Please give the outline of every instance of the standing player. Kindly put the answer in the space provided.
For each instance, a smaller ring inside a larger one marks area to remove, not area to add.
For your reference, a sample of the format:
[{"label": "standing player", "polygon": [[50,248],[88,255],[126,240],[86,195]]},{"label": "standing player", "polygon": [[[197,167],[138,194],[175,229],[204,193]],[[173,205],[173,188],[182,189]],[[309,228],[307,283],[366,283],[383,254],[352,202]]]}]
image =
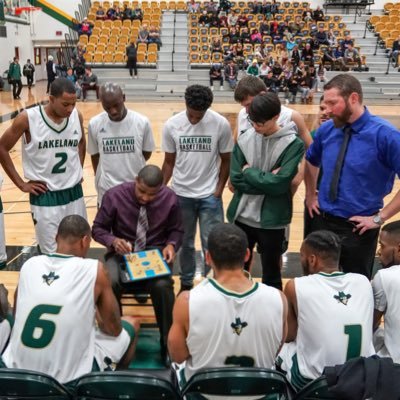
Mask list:
[{"label": "standing player", "polygon": [[[4,285],[0,283],[0,355],[1,355],[8,341],[10,335],[13,322],[10,313],[8,299],[8,292]],[[1,360],[1,356],[0,359]]]},{"label": "standing player", "polygon": [[91,156],[92,163],[96,178],[96,187],[98,194],[98,205],[100,206],[103,195],[109,189],[125,182],[134,181],[139,172],[145,165],[155,147],[153,136],[148,118],[136,112],[127,109],[124,103],[125,97],[120,86],[113,83],[105,83],[100,90],[100,96],[104,112],[90,119],[88,130],[88,152]]},{"label": "standing player", "polygon": [[352,358],[362,356],[367,357],[375,354],[372,339],[373,303],[373,294],[369,280],[363,275],[352,273],[344,273],[339,271],[339,261],[341,245],[339,237],[331,231],[317,231],[307,236],[302,245],[300,251],[301,261],[305,276],[288,281],[284,291],[288,301],[288,328],[287,343],[283,347],[278,357],[278,364],[288,375],[289,380],[298,391],[311,380],[315,379],[322,374],[324,367],[342,364]]},{"label": "standing player", "polygon": [[184,234],[182,248],[180,255],[181,277],[181,290],[191,290],[196,267],[194,239],[195,239],[197,223],[199,220],[202,249],[204,253],[207,249],[207,239],[210,231],[218,223],[223,221],[223,211],[221,198],[229,173],[230,158],[233,145],[231,131],[228,121],[217,113],[209,109],[214,99],[210,88],[199,85],[192,85],[187,88],[185,94],[186,110],[170,118],[166,123],[163,130],[163,142],[162,146],[165,153],[165,157],[162,169],[165,185],[173,175],[172,188],[178,196],[180,206],[182,210],[184,229]]},{"label": "standing player", "polygon": [[[0,270],[4,269],[6,266],[7,256],[6,252],[5,235],[4,221],[3,206],[2,201],[0,196]],[[3,178],[0,174],[0,190],[3,182]]]},{"label": "standing player", "polygon": [[[86,144],[82,122],[82,116],[75,107],[76,97],[74,83],[64,78],[60,78],[52,82],[49,99],[49,103],[43,107],[41,105],[24,111],[16,117],[11,127],[6,130],[0,140],[0,161],[6,173],[19,189],[30,194],[30,201],[33,220],[35,227],[37,241],[43,253],[53,253],[56,248],[55,238],[58,226],[63,217],[72,214],[78,214],[86,218],[86,211],[81,184],[82,178],[82,168],[84,161]],[[24,175],[28,182],[22,179],[15,167],[9,153],[22,136],[22,160]]]},{"label": "standing player", "polygon": [[399,291],[400,279],[400,221],[396,221],[386,225],[382,228],[379,240],[380,249],[378,253],[383,269],[377,272],[372,282],[375,303],[374,322],[374,326],[375,330],[379,328],[382,316],[384,316],[384,346],[379,347],[375,344],[377,353],[382,357],[391,357],[395,363],[400,363],[400,342],[399,338],[400,326],[400,295]]}]

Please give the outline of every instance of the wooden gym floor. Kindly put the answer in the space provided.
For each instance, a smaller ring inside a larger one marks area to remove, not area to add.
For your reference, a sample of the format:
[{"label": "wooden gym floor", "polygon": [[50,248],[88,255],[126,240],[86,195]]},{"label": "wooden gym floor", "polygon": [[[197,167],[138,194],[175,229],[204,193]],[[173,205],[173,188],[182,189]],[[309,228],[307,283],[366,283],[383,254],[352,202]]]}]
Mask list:
[{"label": "wooden gym floor", "polygon": [[[36,244],[33,226],[29,210],[28,195],[19,191],[5,174],[0,165],[0,173],[5,179],[1,190],[5,219],[6,242],[7,246],[31,246]],[[177,102],[127,102],[126,107],[146,115],[150,119],[156,145],[156,149],[148,162],[161,166],[163,161],[163,154],[161,150],[161,133],[164,122],[175,113],[184,109],[184,99]],[[21,100],[13,100],[11,92],[0,92],[0,136],[10,126],[12,117],[20,110],[47,99],[45,92],[46,82],[39,82],[29,91],[24,87],[21,96]],[[294,198],[294,209],[290,235],[289,252],[298,253],[302,239],[303,221],[304,186],[302,183]],[[96,193],[94,185],[94,177],[89,155],[85,161],[83,186],[90,224],[93,220],[96,212]],[[375,106],[367,104],[371,112],[386,118],[400,129],[400,123],[399,108],[395,106]],[[233,101],[233,95],[231,103],[213,104],[212,109],[224,115],[234,127],[236,122],[236,116],[241,107]],[[86,136],[89,119],[102,111],[101,102],[78,102],[77,107],[84,116],[84,124]],[[319,105],[293,105],[292,107],[301,112],[310,128],[314,125]],[[5,271],[0,271],[0,283],[5,283],[10,290],[10,300],[11,300],[19,272]],[[21,156],[21,145],[17,144],[10,155],[22,177]],[[225,210],[232,196],[231,192],[226,188],[223,197]],[[393,193],[400,189],[399,181],[397,178]],[[92,241],[92,247],[99,248],[103,247]],[[19,254],[13,254],[13,258],[21,256]],[[200,248],[199,240],[195,247]],[[389,195],[386,200],[391,199],[393,195]],[[9,262],[12,261],[9,254]],[[179,289],[178,283],[175,289]]]}]

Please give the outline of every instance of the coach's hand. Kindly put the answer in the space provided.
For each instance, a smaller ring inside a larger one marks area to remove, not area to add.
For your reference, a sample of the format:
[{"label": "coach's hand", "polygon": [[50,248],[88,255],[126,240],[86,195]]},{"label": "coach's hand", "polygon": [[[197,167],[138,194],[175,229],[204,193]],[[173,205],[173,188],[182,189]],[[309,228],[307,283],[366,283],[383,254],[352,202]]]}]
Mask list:
[{"label": "coach's hand", "polygon": [[316,193],[311,196],[307,196],[306,194],[305,204],[309,214],[312,219],[314,217],[314,213],[318,215],[320,215],[319,205],[318,201],[318,197],[317,193]]},{"label": "coach's hand", "polygon": [[162,251],[163,257],[165,261],[169,264],[173,262],[175,257],[175,250],[173,245],[172,244],[168,244]]},{"label": "coach's hand", "polygon": [[132,244],[124,239],[119,238],[115,238],[112,244],[112,245],[114,249],[118,254],[123,255],[132,252]]},{"label": "coach's hand", "polygon": [[35,195],[39,195],[44,193],[48,190],[47,186],[44,182],[38,181],[27,181],[29,182],[25,182],[20,186],[20,190],[26,193],[30,193]]},{"label": "coach's hand", "polygon": [[354,216],[350,218],[349,217],[349,221],[353,222],[355,227],[352,232],[354,232],[358,231],[359,235],[361,235],[370,229],[376,229],[380,227],[380,226],[373,221],[373,216]]}]

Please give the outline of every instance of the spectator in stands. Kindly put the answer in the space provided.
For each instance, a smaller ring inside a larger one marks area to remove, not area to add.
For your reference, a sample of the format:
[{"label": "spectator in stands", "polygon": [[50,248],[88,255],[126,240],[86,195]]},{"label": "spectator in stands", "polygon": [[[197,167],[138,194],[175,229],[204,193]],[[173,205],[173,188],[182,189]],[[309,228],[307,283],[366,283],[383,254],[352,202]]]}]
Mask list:
[{"label": "spectator in stands", "polygon": [[66,79],[70,80],[74,85],[77,98],[77,100],[79,100],[81,99],[82,89],[80,84],[77,78],[73,72],[73,70],[72,68],[68,68],[67,70],[67,74]]},{"label": "spectator in stands", "polygon": [[271,68],[274,76],[277,80],[280,77],[283,71],[283,68],[281,64],[277,61],[275,61]]},{"label": "spectator in stands", "polygon": [[[130,77],[136,79],[138,78],[137,71],[137,49],[136,44],[134,40],[131,40],[131,42],[129,46],[127,46],[126,51],[127,61],[127,65],[129,69]],[[134,76],[133,74],[134,71]]]},{"label": "spectator in stands", "polygon": [[335,65],[339,67],[342,71],[346,69],[345,63],[344,60],[344,51],[343,51],[341,46],[339,44],[334,51],[333,53],[334,57],[334,61]]},{"label": "spectator in stands", "polygon": [[240,34],[238,32],[235,27],[231,27],[233,28],[230,28],[230,33],[229,35],[230,39],[230,43],[233,44],[241,44],[240,38]]},{"label": "spectator in stands", "polygon": [[106,15],[106,19],[110,20],[114,20],[115,9],[112,7],[111,7],[107,10]]},{"label": "spectator in stands", "polygon": [[260,24],[259,27],[260,34],[263,36],[267,36],[270,35],[270,28],[269,23],[265,16],[264,15],[263,19]]},{"label": "spectator in stands", "polygon": [[198,3],[194,0],[190,0],[188,3],[188,12],[191,13],[196,13],[198,12],[200,8],[200,4]]},{"label": "spectator in stands", "polygon": [[240,28],[244,28],[244,27],[248,28],[248,19],[246,15],[247,14],[240,14],[238,17],[238,19],[237,24],[238,24]]},{"label": "spectator in stands", "polygon": [[274,39],[274,37],[279,35],[278,28],[279,30],[279,24],[277,20],[275,19],[273,19],[270,23],[270,34]]},{"label": "spectator in stands", "polygon": [[122,13],[122,20],[132,20],[132,9],[128,4],[124,4],[124,7]]},{"label": "spectator in stands", "polygon": [[300,74],[297,72],[293,72],[290,77],[287,81],[287,86],[290,104],[295,104],[296,102],[296,98],[299,87],[299,83],[301,78],[302,78],[302,74]]},{"label": "spectator in stands", "polygon": [[48,58],[48,60],[46,64],[47,82],[47,87],[46,94],[50,93],[49,92],[50,87],[51,83],[55,80],[56,76],[56,65],[54,62],[53,56],[49,55]]},{"label": "spectator in stands", "polygon": [[106,13],[104,9],[100,4],[98,8],[96,11],[96,20],[105,20],[106,18]]},{"label": "spectator in stands", "polygon": [[304,25],[304,21],[303,23],[300,16],[298,16],[294,19],[296,20],[290,25],[291,27],[291,32],[293,36],[303,36],[303,34],[301,32],[302,29]]},{"label": "spectator in stands", "polygon": [[248,75],[251,75],[257,77],[258,77],[260,73],[258,63],[256,59],[253,59],[252,63],[249,65],[246,71],[247,76]]},{"label": "spectator in stands", "polygon": [[[359,274],[341,272],[339,264],[341,241],[337,235],[327,230],[321,230],[310,234],[305,239],[300,250],[301,262],[305,276],[293,279],[286,284],[284,292],[288,301],[288,333],[285,344],[278,356],[278,364],[287,374],[288,379],[294,386],[297,391],[312,380],[317,378],[322,374],[324,367],[343,364],[347,359],[360,356],[368,357],[374,354],[372,339],[373,307],[374,309],[372,288],[367,278]],[[351,329],[357,329],[357,347],[353,347],[352,335],[356,333]],[[327,344],[327,337],[331,338],[331,343]]]},{"label": "spectator in stands", "polygon": [[320,6],[317,6],[316,10],[314,10],[313,15],[313,20],[317,22],[320,21],[324,21],[324,15],[323,11]]},{"label": "spectator in stands", "polygon": [[354,45],[354,41],[349,34],[347,35],[346,35],[344,39],[341,43],[342,48],[343,52],[347,49],[349,45],[355,46]]},{"label": "spectator in stands", "polygon": [[235,27],[237,23],[238,19],[238,16],[234,14],[235,13],[231,11],[228,15],[227,22],[229,27]]},{"label": "spectator in stands", "polygon": [[209,16],[209,27],[219,28],[220,21],[218,15],[215,13],[210,13]]},{"label": "spectator in stands", "polygon": [[157,45],[158,51],[162,45],[160,37],[160,32],[158,28],[154,25],[150,25],[148,37],[148,43],[156,43]]},{"label": "spectator in stands", "polygon": [[241,34],[240,37],[242,44],[252,43],[251,42],[251,36],[249,32],[247,27],[243,27],[241,30]]},{"label": "spectator in stands", "polygon": [[319,87],[322,82],[322,86],[327,82],[326,73],[326,69],[324,66],[323,62],[320,62],[317,71],[317,82],[315,86],[316,88],[316,92],[319,92]]},{"label": "spectator in stands", "polygon": [[259,68],[259,77],[263,80],[265,79],[263,79],[271,70],[270,66],[268,64],[266,59],[263,59],[261,66]]},{"label": "spectator in stands", "polygon": [[313,98],[312,94],[313,80],[312,76],[310,72],[310,68],[308,65],[305,69],[305,73],[303,74],[299,80],[299,89],[301,96],[301,101],[303,104],[307,103],[311,103]]},{"label": "spectator in stands", "polygon": [[314,53],[312,48],[311,47],[310,43],[306,43],[306,44],[302,51],[301,56],[301,60],[305,62],[312,64],[314,60]]},{"label": "spectator in stands", "polygon": [[267,91],[271,92],[276,93],[279,91],[279,82],[273,74],[272,70],[271,70],[264,76],[260,76],[264,82],[267,88]]},{"label": "spectator in stands", "polygon": [[346,49],[344,53],[344,62],[347,67],[349,63],[357,63],[358,67],[358,71],[361,71],[361,58],[358,50],[355,48],[350,44],[349,44]]},{"label": "spectator in stands", "polygon": [[[172,311],[174,302],[173,279],[168,275],[130,283],[122,284],[120,276],[120,266],[123,262],[123,255],[133,251],[155,249],[159,249],[166,262],[171,266],[177,252],[181,246],[183,231],[181,211],[179,207],[175,193],[169,188],[163,185],[163,177],[159,168],[153,165],[147,165],[140,170],[135,181],[120,184],[108,190],[103,197],[101,205],[94,220],[92,230],[94,240],[107,247],[106,263],[115,296],[120,300],[124,290],[140,290],[150,293],[160,333],[161,356],[164,364],[168,364],[167,355],[167,340],[168,332],[172,323]],[[146,235],[144,239],[143,230]]]},{"label": "spectator in stands", "polygon": [[93,25],[89,22],[87,17],[85,17],[82,22],[79,26],[79,30],[78,31],[79,35],[85,35],[90,36],[92,32]]},{"label": "spectator in stands", "polygon": [[301,58],[300,50],[299,52],[298,45],[295,45],[291,53],[291,62],[295,68],[299,63]]},{"label": "spectator in stands", "polygon": [[239,359],[248,366],[254,367],[273,368],[276,355],[285,339],[287,310],[286,301],[282,293],[274,288],[255,282],[244,273],[243,267],[249,256],[248,241],[245,233],[236,226],[229,224],[217,224],[208,237],[208,249],[206,257],[214,272],[214,278],[206,279],[190,292],[184,292],[178,296],[174,307],[173,322],[168,338],[168,347],[173,361],[180,363],[186,361],[185,366],[177,376],[182,379],[182,374],[187,381],[197,371],[207,368],[237,365]]},{"label": "spectator in stands", "polygon": [[211,46],[211,53],[223,53],[223,51],[221,43],[219,38],[218,37],[214,37]]},{"label": "spectator in stands", "polygon": [[395,68],[399,66],[398,58],[400,50],[400,34],[397,39],[393,42],[391,56],[392,59],[395,64]]},{"label": "spectator in stands", "polygon": [[225,67],[224,69],[225,79],[228,83],[230,88],[233,90],[236,88],[237,80],[238,82],[238,77],[239,69],[234,60],[231,60]]},{"label": "spectator in stands", "polygon": [[78,57],[74,62],[73,70],[75,75],[79,81],[80,80],[84,78],[83,77],[85,73],[85,62],[83,58],[82,57]]},{"label": "spectator in stands", "polygon": [[294,37],[291,37],[286,43],[286,49],[288,53],[288,54],[290,58],[293,50],[297,45],[297,44],[294,39]]},{"label": "spectator in stands", "polygon": [[147,24],[143,24],[139,30],[138,35],[138,39],[139,43],[145,43],[147,44],[149,40],[149,33],[148,29]]},{"label": "spectator in stands", "polygon": [[[279,4],[275,1],[277,0],[272,0],[270,12],[273,17],[274,18],[275,18],[275,14],[278,14],[279,12]],[[268,13],[267,11],[267,15],[268,17]]]},{"label": "spectator in stands", "polygon": [[334,33],[332,29],[330,29],[327,36],[327,39],[329,43],[329,46],[334,47],[336,47],[338,43],[337,44],[337,39],[335,34]]},{"label": "spectator in stands", "polygon": [[213,14],[217,15],[218,9],[218,4],[216,3],[212,0],[210,0],[206,8],[207,13],[209,14]]},{"label": "spectator in stands", "polygon": [[253,29],[252,33],[251,34],[251,43],[254,44],[261,44],[262,42],[262,37],[258,29]]},{"label": "spectator in stands", "polygon": [[244,70],[245,66],[244,54],[243,47],[241,43],[238,43],[238,44],[234,46],[232,54],[233,54],[233,58],[236,64],[238,65],[239,69]]},{"label": "spectator in stands", "polygon": [[304,11],[302,15],[302,19],[306,22],[309,22],[313,20],[313,13],[310,7],[308,6]]},{"label": "spectator in stands", "polygon": [[323,27],[319,27],[318,31],[315,36],[315,37],[319,47],[321,45],[325,45],[329,46],[330,44],[327,33],[324,29]]},{"label": "spectator in stands", "polygon": [[123,16],[123,12],[120,8],[119,6],[115,6],[115,11],[113,17],[114,20],[122,20]]},{"label": "spectator in stands", "polygon": [[212,91],[214,90],[213,83],[215,81],[219,81],[220,83],[220,90],[223,90],[223,80],[222,67],[221,63],[213,63],[209,71],[210,85]]},{"label": "spectator in stands", "polygon": [[[398,309],[400,303],[399,292],[398,288],[400,283],[400,221],[397,220],[383,226],[380,235],[379,242],[380,246],[378,252],[379,257],[382,268],[376,274],[372,282],[375,303],[374,320],[375,339],[380,338],[379,342],[374,340],[375,349],[380,357],[391,357],[396,364],[400,363],[400,345],[398,336],[400,321]],[[384,319],[384,327],[380,328],[382,316]]]},{"label": "spectator in stands", "polygon": [[228,22],[227,18],[226,13],[225,11],[221,11],[219,14],[219,26],[222,27],[228,27]]},{"label": "spectator in stands", "polygon": [[99,92],[98,77],[93,73],[91,67],[86,65],[85,70],[85,74],[82,81],[82,89],[83,101],[87,100],[86,99],[88,89],[89,90],[95,90],[96,92],[96,97],[98,101],[99,99]]},{"label": "spectator in stands", "polygon": [[204,26],[208,27],[209,25],[210,19],[208,15],[206,10],[204,10],[198,20],[198,22],[200,26]]},{"label": "spectator in stands", "polygon": [[136,7],[134,11],[132,16],[132,20],[138,20],[142,21],[143,19],[143,13],[140,7]]},{"label": "spectator in stands", "polygon": [[232,7],[232,2],[231,2],[228,0],[220,0],[219,2],[219,6],[218,10],[226,13],[230,11]]}]

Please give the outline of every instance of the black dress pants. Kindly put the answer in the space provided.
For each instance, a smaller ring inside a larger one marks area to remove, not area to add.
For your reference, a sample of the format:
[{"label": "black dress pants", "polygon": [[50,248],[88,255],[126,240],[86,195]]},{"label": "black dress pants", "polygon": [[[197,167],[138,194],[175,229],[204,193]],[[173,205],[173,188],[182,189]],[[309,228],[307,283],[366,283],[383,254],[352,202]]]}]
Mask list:
[{"label": "black dress pants", "polygon": [[20,79],[18,80],[13,80],[12,84],[13,88],[13,98],[15,99],[20,96],[22,89],[22,83]]},{"label": "black dress pants", "polygon": [[371,279],[379,234],[379,228],[375,229],[371,229],[360,235],[358,231],[353,232],[354,224],[345,218],[337,217],[323,212],[319,215],[316,215],[312,218],[310,226],[312,232],[320,230],[328,230],[334,232],[341,238],[342,242],[340,261],[340,266],[344,272],[351,272],[363,274],[369,279]]},{"label": "black dress pants", "polygon": [[236,221],[235,224],[241,228],[246,233],[251,254],[249,261],[245,265],[245,269],[248,270],[252,260],[254,246],[257,244],[258,251],[260,254],[262,266],[262,281],[263,283],[276,288],[282,291],[281,268],[281,256],[286,250],[287,245],[285,237],[285,229],[267,229],[255,228]]},{"label": "black dress pants", "polygon": [[105,256],[105,265],[110,277],[114,293],[120,305],[121,297],[123,293],[142,291],[150,294],[154,309],[157,323],[160,331],[160,340],[161,346],[165,348],[167,344],[167,339],[169,330],[172,324],[172,312],[175,298],[173,288],[174,282],[171,276],[165,276],[126,284],[121,282],[119,271],[120,271],[120,264],[124,262],[122,256],[114,253],[110,253]]}]

